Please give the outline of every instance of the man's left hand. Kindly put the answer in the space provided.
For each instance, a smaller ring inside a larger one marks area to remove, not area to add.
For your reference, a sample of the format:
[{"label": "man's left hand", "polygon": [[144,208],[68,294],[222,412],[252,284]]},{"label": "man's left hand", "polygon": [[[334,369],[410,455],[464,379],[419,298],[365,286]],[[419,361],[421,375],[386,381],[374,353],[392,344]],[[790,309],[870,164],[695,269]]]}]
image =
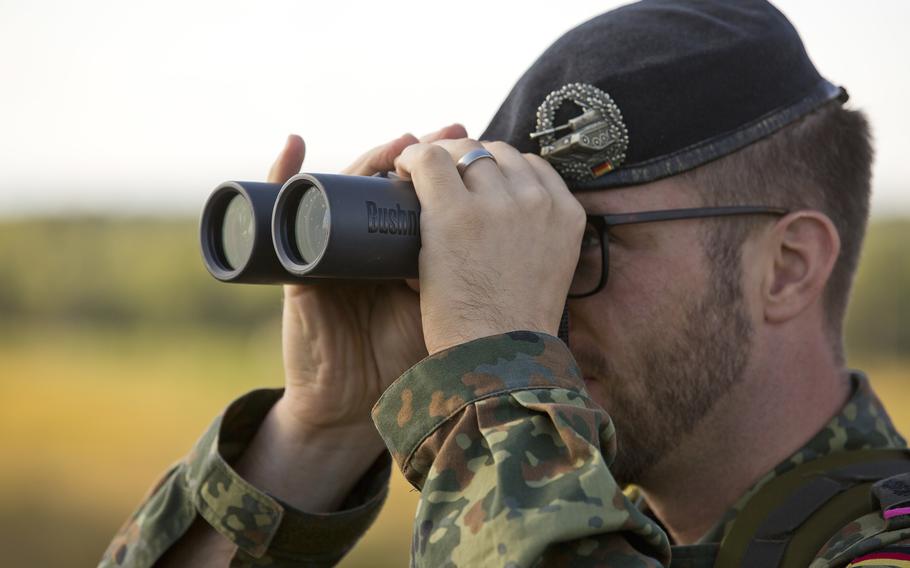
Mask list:
[{"label": "man's left hand", "polygon": [[[430,354],[477,338],[515,330],[528,330],[556,334],[578,257],[586,220],[585,211],[550,164],[534,154],[522,154],[505,143],[460,139],[417,144],[407,147],[395,162],[398,175],[411,178],[421,204],[421,250],[419,260],[421,314],[426,345]],[[485,147],[497,160],[479,159],[470,164],[460,177],[455,164],[466,152]]]}]

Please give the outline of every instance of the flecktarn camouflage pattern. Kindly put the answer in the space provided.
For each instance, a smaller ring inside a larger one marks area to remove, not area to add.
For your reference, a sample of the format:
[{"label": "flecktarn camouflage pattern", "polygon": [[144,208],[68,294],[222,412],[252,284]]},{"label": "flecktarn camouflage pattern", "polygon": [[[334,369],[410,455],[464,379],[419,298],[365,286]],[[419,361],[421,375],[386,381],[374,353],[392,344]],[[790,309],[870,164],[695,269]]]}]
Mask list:
[{"label": "flecktarn camouflage pattern", "polygon": [[[419,566],[529,566],[541,559],[545,565],[620,565],[631,558],[638,565],[667,564],[670,550],[668,539],[658,525],[630,504],[607,467],[616,452],[613,424],[602,408],[588,398],[578,369],[563,342],[548,335],[517,332],[467,343],[436,355],[411,369],[385,392],[374,410],[374,420],[408,480],[422,491],[412,544],[412,564]],[[646,560],[632,542],[658,560]]]},{"label": "flecktarn camouflage pattern", "polygon": [[[572,355],[559,339],[541,333],[515,332],[471,341],[436,354],[415,365],[387,390],[374,409],[374,421],[408,480],[422,492],[412,539],[412,565],[432,567],[497,566],[594,566],[623,568],[670,565],[673,548],[679,556],[672,566],[704,566],[682,558],[699,547],[671,548],[668,538],[638,500],[630,500],[619,488],[608,468],[616,452],[615,430],[608,414],[588,397]],[[354,490],[339,513],[314,516],[294,509],[245,483],[228,465],[241,454],[281,390],[255,391],[235,401],[212,426],[186,459],[173,468],[116,536],[102,560],[102,566],[149,566],[185,532],[197,513],[239,547],[231,566],[331,566],[338,562],[373,521],[386,495],[389,461],[379,461]],[[854,373],[854,395],[841,412],[805,446],[763,478],[735,504],[700,543],[709,547],[729,533],[738,513],[761,486],[805,462],[852,449],[906,447],[863,376]],[[900,554],[910,554],[910,478],[893,478],[874,487],[881,510],[846,524],[817,554],[811,568],[903,566]]]},{"label": "flecktarn camouflage pattern", "polygon": [[391,461],[384,455],[353,490],[344,503],[345,511],[331,515],[316,515],[298,511],[250,485],[228,465],[242,454],[270,409],[283,393],[282,389],[264,389],[251,392],[232,403],[221,417],[215,420],[187,457],[172,468],[156,485],[141,506],[123,526],[110,544],[100,564],[104,568],[119,566],[150,567],[189,528],[198,512],[212,527],[239,547],[230,565],[234,568],[253,566],[290,567],[334,565],[363,534],[378,514],[387,492]]}]

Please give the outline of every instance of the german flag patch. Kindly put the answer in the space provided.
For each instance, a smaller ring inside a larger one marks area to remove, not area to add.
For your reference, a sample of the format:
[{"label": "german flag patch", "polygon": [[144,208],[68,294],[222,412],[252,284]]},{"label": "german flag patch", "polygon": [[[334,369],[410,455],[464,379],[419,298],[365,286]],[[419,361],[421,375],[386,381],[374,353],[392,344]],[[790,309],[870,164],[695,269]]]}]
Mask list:
[{"label": "german flag patch", "polygon": [[878,568],[910,568],[910,545],[898,545],[887,547],[882,549],[853,559],[847,566],[847,568],[859,567]]}]

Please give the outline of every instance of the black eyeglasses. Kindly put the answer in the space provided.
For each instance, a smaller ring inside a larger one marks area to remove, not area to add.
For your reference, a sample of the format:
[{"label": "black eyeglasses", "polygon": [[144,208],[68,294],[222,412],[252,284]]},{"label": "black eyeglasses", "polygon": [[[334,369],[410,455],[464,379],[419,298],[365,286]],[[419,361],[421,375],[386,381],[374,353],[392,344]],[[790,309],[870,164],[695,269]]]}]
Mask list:
[{"label": "black eyeglasses", "polygon": [[788,211],[784,209],[760,206],[727,206],[662,210],[606,215],[589,215],[582,243],[582,250],[568,295],[570,299],[587,297],[597,293],[605,287],[609,272],[609,250],[607,234],[612,227],[623,225],[698,218],[758,214],[780,216],[786,215]]}]

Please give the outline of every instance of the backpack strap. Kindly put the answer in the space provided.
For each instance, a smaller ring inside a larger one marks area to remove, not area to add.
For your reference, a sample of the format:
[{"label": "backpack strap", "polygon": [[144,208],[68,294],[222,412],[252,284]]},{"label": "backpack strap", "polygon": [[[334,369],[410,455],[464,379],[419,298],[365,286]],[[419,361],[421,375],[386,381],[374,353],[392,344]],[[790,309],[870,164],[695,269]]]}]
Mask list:
[{"label": "backpack strap", "polygon": [[829,538],[845,525],[863,515],[880,510],[870,497],[872,485],[879,480],[910,471],[910,452],[905,449],[885,450],[859,450],[840,452],[801,464],[792,470],[768,482],[750,499],[737,517],[732,528],[722,543],[717,557],[716,568],[739,568],[806,567]]},{"label": "backpack strap", "polygon": [[675,545],[671,547],[671,557],[670,568],[713,568],[720,547],[719,543],[700,543],[702,544],[680,545]]}]

